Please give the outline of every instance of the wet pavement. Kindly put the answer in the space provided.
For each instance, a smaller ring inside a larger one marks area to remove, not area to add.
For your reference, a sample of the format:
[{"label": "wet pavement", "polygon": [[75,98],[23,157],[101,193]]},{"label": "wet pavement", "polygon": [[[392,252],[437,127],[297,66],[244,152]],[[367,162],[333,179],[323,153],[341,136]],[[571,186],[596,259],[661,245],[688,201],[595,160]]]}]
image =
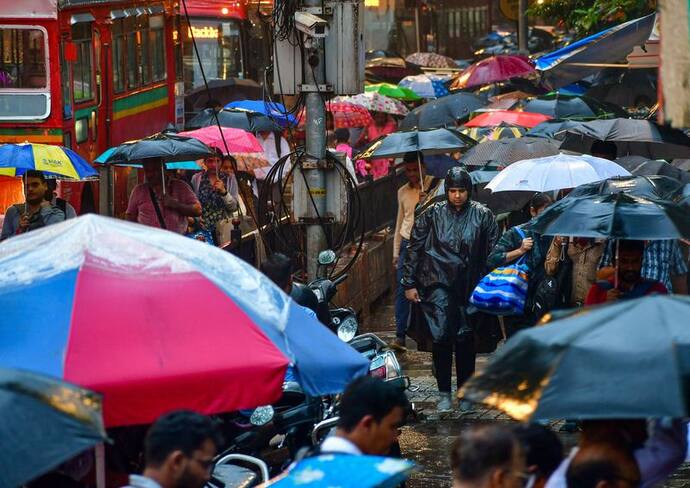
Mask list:
[{"label": "wet pavement", "polygon": [[[452,484],[449,469],[448,455],[454,439],[464,429],[474,424],[489,422],[513,423],[514,421],[499,411],[478,405],[473,410],[461,413],[457,408],[452,412],[439,416],[435,411],[438,395],[435,380],[431,373],[431,353],[415,351],[414,343],[410,344],[408,339],[409,352],[397,355],[405,374],[410,376],[412,387],[415,391],[410,391],[408,395],[419,413],[417,420],[404,427],[400,439],[401,448],[404,456],[417,462],[420,467],[407,484],[407,488],[425,488],[448,487]],[[381,298],[373,313],[362,321],[362,332],[374,332],[386,341],[392,341],[395,336],[395,328],[392,293]],[[690,464],[684,464],[665,485],[673,488],[690,487]],[[563,421],[551,422],[550,427],[559,435],[567,450],[577,442],[576,434],[563,433],[559,431]],[[477,370],[481,371],[489,358],[490,354],[480,354],[477,358]]]}]

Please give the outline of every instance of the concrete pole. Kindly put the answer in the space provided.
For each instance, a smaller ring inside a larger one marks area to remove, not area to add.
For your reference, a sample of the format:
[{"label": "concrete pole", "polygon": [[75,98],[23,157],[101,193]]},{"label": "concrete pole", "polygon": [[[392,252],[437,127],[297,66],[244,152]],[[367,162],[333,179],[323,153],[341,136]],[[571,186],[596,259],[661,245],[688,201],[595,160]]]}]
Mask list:
[{"label": "concrete pole", "polygon": [[527,0],[519,0],[518,23],[518,47],[521,54],[529,54],[528,43],[528,23],[526,11],[528,6]]},{"label": "concrete pole", "polygon": [[420,25],[420,18],[419,11],[420,9],[419,4],[419,0],[415,1],[415,23],[416,45],[416,52],[421,52]]}]

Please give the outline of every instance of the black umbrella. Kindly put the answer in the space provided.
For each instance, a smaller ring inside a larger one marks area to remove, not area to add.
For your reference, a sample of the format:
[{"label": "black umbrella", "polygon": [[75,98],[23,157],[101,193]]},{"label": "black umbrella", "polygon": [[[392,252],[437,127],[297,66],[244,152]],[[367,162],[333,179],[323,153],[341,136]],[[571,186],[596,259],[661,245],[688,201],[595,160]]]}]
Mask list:
[{"label": "black umbrella", "polygon": [[471,93],[457,93],[457,94],[445,96],[422,105],[409,112],[400,124],[400,129],[410,129],[417,128],[424,129],[444,127],[455,127],[457,122],[468,118],[473,111],[484,107],[488,104],[481,98]]},{"label": "black umbrella", "polygon": [[644,156],[651,159],[669,159],[690,157],[690,138],[681,131],[657,124],[647,120],[617,118],[606,120],[597,120],[585,123],[567,130],[560,149],[590,154],[592,143],[598,140],[614,142],[616,144],[619,156],[630,155]]},{"label": "black umbrella", "polygon": [[[217,112],[218,120],[222,127],[235,128],[256,133],[259,132],[282,132],[283,129],[273,120],[264,114],[238,109],[224,109]],[[187,122],[186,127],[190,130],[209,126],[213,126],[217,124],[214,114],[214,110],[209,108],[202,111]]]},{"label": "black umbrella", "polygon": [[593,98],[584,96],[564,95],[557,93],[551,93],[528,101],[523,107],[525,111],[529,112],[545,114],[557,119],[596,119],[620,117],[626,117],[627,113],[622,109],[614,105],[601,102]]},{"label": "black umbrella", "polygon": [[690,219],[686,210],[678,204],[660,200],[652,200],[620,193],[606,195],[599,195],[577,198],[565,198],[552,205],[530,223],[530,229],[540,234],[579,237],[648,240],[690,238]]},{"label": "black umbrella", "polygon": [[615,193],[625,193],[634,196],[656,199],[669,200],[673,199],[678,193],[683,186],[680,182],[665,176],[660,176],[629,176],[612,178],[602,181],[579,186],[569,193],[566,198],[574,198],[586,196],[614,194]]},{"label": "black umbrella", "polygon": [[462,157],[460,162],[467,166],[476,166],[483,167],[490,163],[506,166],[514,162],[526,159],[530,159],[555,155],[559,153],[558,146],[558,142],[543,138],[521,137],[523,138],[503,139],[492,141],[488,141],[478,144],[467,151]]},{"label": "black umbrella", "polygon": [[254,80],[231,77],[226,79],[208,80],[208,91],[204,84],[193,89],[185,95],[185,112],[197,112],[213,105],[223,107],[228,103],[237,100],[254,99],[258,99],[262,97],[262,87]]},{"label": "black umbrella", "polygon": [[616,160],[616,163],[622,166],[634,175],[647,176],[656,175],[660,175],[668,177],[683,183],[690,183],[690,174],[662,160],[652,160],[639,156],[624,156]]},{"label": "black umbrella", "polygon": [[407,62],[401,57],[380,57],[367,60],[365,66],[365,77],[367,81],[378,83],[379,82],[388,82],[396,84],[404,77],[412,75],[421,74],[422,72],[419,66]]},{"label": "black umbrella", "polygon": [[0,488],[15,488],[47,472],[80,453],[105,440],[106,436],[101,411],[101,397],[94,393],[49,377],[24,371],[9,369],[0,369],[0,464]]},{"label": "black umbrella", "polygon": [[553,139],[559,139],[563,137],[567,129],[578,127],[582,123],[572,120],[563,120],[553,119],[541,123],[528,131],[525,135],[529,137],[537,137]]},{"label": "black umbrella", "polygon": [[367,149],[356,157],[363,159],[390,158],[402,157],[409,152],[420,152],[425,155],[430,155],[448,153],[468,148],[476,144],[474,140],[454,129],[438,128],[440,129],[417,130],[399,131],[383,136],[372,143]]},{"label": "black umbrella", "polygon": [[690,297],[656,295],[583,310],[547,325],[521,331],[497,352],[483,372],[468,381],[458,395],[470,400],[485,403],[502,410],[518,420],[573,418],[589,419],[669,417],[677,418],[690,416],[690,360],[690,328],[687,323],[690,307]]},{"label": "black umbrella", "polygon": [[606,68],[594,77],[591,88],[587,90],[586,95],[596,99],[626,107],[632,107],[638,104],[645,104],[652,105],[657,98],[657,69],[648,69]]}]

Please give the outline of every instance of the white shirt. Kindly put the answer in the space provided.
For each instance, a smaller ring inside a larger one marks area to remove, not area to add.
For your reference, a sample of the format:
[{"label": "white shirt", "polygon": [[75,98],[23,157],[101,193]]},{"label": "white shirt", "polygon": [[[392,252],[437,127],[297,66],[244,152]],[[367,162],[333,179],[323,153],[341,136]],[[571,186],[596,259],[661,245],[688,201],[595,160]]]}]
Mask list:
[{"label": "white shirt", "polygon": [[[260,134],[257,135],[257,139],[262,147],[267,160],[271,165],[268,167],[255,169],[254,172],[256,179],[260,180],[264,180],[271,168],[280,158],[285,156],[291,152],[290,147],[286,139],[281,136],[280,141],[281,155],[279,156],[276,150],[275,134],[272,132],[265,138]],[[287,173],[288,167],[286,169],[285,175]]]},{"label": "white shirt", "polygon": [[129,484],[122,488],[163,488],[157,482],[150,478],[144,476],[138,475],[129,475]]},{"label": "white shirt", "polygon": [[353,443],[347,439],[336,435],[331,435],[324,440],[320,447],[322,453],[340,453],[352,455],[361,455],[363,454],[359,448]]}]

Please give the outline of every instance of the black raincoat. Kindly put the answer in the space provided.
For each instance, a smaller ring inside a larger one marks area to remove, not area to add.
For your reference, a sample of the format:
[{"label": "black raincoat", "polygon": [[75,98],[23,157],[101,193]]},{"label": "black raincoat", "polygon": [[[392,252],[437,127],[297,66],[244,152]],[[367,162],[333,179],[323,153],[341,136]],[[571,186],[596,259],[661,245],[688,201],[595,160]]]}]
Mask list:
[{"label": "black raincoat", "polygon": [[411,324],[410,334],[418,343],[420,350],[430,350],[431,343],[452,344],[461,336],[472,333],[473,329],[465,310],[469,297],[477,283],[487,272],[486,261],[498,238],[498,228],[493,214],[485,205],[469,200],[461,209],[456,209],[447,200],[428,207],[416,218],[411,234],[407,256],[404,263],[401,284],[405,289],[417,288],[422,302],[417,307],[426,325]]}]

